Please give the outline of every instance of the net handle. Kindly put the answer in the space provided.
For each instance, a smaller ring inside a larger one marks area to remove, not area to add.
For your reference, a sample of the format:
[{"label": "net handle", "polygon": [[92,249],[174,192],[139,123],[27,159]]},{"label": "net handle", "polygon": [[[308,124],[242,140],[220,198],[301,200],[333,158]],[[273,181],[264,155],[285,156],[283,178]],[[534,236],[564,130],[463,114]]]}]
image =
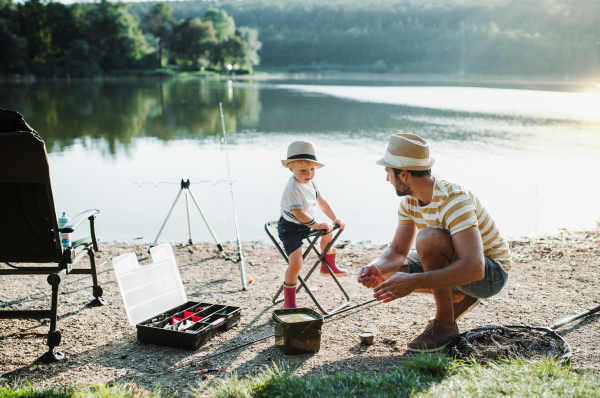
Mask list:
[{"label": "net handle", "polygon": [[571,323],[581,318],[600,312],[600,306],[597,306],[597,307],[590,309],[569,317],[565,317],[549,327],[550,329],[554,330],[569,323]]}]

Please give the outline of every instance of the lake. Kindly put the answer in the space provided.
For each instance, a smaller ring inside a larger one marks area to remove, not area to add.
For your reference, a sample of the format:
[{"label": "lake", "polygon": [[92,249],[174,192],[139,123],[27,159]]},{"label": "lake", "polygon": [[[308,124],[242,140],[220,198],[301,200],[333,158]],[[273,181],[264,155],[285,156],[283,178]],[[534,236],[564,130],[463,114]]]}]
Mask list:
[{"label": "lake", "polygon": [[[280,165],[290,141],[311,140],[317,144],[324,167],[315,176],[325,196],[348,225],[340,240],[390,242],[395,229],[399,201],[382,168],[374,163],[384,154],[389,135],[399,132],[416,133],[428,140],[436,163],[432,171],[441,177],[461,183],[477,194],[489,209],[504,235],[514,237],[555,233],[562,228],[581,229],[595,226],[600,214],[600,89],[594,85],[517,82],[506,84],[495,82],[460,84],[455,82],[349,79],[254,79],[236,81],[197,79],[0,83],[0,108],[18,110],[47,143],[56,210],[73,216],[88,208],[101,209],[96,228],[102,241],[153,242],[180,188],[180,179],[191,180],[194,194],[220,241],[236,239],[229,184],[222,182],[228,178],[225,146],[221,142],[219,103],[223,103],[237,214],[242,241],[268,239],[262,227],[266,221],[278,218],[281,193],[291,173]],[[185,199],[182,195],[159,241],[184,242],[188,239]],[[190,203],[194,241],[213,241],[196,208]]]}]

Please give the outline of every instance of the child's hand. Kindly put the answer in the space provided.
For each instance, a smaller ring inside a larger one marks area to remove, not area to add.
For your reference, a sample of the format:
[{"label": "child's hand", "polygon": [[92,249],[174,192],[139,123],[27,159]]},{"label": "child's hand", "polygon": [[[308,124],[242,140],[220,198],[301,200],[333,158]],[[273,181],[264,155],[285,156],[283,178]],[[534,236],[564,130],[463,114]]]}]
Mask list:
[{"label": "child's hand", "polygon": [[331,232],[333,227],[332,226],[331,224],[325,222],[323,223],[318,223],[313,225],[314,230],[315,229],[322,230],[326,230],[326,234],[327,233]]},{"label": "child's hand", "polygon": [[342,230],[345,228],[345,222],[341,219],[337,218],[333,220],[333,224],[336,225],[336,224],[339,225],[339,229]]}]

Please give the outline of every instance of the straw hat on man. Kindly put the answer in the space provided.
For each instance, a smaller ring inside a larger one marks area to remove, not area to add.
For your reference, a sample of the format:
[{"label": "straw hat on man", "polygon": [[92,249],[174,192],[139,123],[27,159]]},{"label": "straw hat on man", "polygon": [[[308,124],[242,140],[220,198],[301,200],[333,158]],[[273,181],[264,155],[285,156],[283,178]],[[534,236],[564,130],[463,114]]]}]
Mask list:
[{"label": "straw hat on man", "polygon": [[[491,215],[477,196],[465,186],[440,178],[430,172],[436,161],[430,156],[429,142],[416,134],[395,134],[391,136],[383,157],[375,163],[385,167],[386,177],[401,198],[398,211],[398,226],[392,242],[382,255],[360,270],[358,281],[365,286],[374,289],[376,299],[388,302],[404,297],[412,293],[428,293],[434,296],[437,311],[423,332],[407,345],[409,351],[431,352],[441,350],[459,335],[457,320],[477,306],[482,299],[494,296],[505,286],[512,263],[510,249]],[[410,250],[415,242],[417,250]]]},{"label": "straw hat on man", "polygon": [[434,165],[435,160],[429,156],[429,147],[427,141],[417,135],[411,134],[395,134],[390,137],[389,143],[383,158],[376,162],[380,166],[409,170],[429,170]]}]

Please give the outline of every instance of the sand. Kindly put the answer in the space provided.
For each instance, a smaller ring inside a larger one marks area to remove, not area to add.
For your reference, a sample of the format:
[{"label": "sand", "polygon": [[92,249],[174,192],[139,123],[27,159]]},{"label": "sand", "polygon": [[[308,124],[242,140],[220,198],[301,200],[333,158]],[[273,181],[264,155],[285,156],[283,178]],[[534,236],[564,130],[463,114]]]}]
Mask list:
[{"label": "sand", "polygon": [[[206,360],[207,356],[273,333],[272,311],[282,306],[272,304],[271,299],[281,283],[286,264],[270,242],[244,242],[247,275],[254,281],[242,292],[238,266],[220,256],[214,244],[173,245],[181,274],[189,300],[242,306],[242,321],[231,330],[219,333],[197,351],[189,351],[138,342],[135,329],[128,323],[110,259],[125,252],[136,252],[140,258],[145,256],[148,246],[119,243],[103,243],[97,255],[100,282],[109,305],[95,308],[85,306],[91,297],[91,280],[89,276],[69,275],[61,286],[58,328],[62,334],[60,349],[67,357],[61,362],[49,365],[34,363],[46,351],[45,338],[49,322],[33,320],[0,320],[0,372],[10,383],[32,379],[40,388],[68,384],[75,385],[134,380],[140,387],[151,390],[159,383],[165,392],[182,396],[233,370],[239,375],[252,374],[263,366],[291,362],[298,366],[296,373],[310,377],[350,370],[373,370],[384,372],[399,363],[408,342],[423,330],[435,309],[431,295],[416,294],[385,304],[371,304],[328,319],[324,325],[320,353],[284,357],[275,346],[273,338]],[[561,318],[599,305],[600,229],[576,232],[564,231],[556,235],[532,239],[510,240],[515,262],[507,285],[501,293],[487,300],[459,321],[461,331],[487,324],[521,324],[546,327]],[[45,276],[2,276],[0,298],[9,304],[1,309],[49,309],[50,289]],[[600,349],[599,316],[593,316],[561,328],[559,332],[574,348],[573,365],[575,369],[600,370]],[[370,242],[341,242],[338,246],[338,265],[348,269],[349,275],[341,279],[355,304],[372,298],[372,292],[355,281],[359,270],[382,252],[386,246]],[[320,276],[317,271],[308,281],[325,308],[335,308],[343,302],[343,297],[330,278]],[[358,334],[364,331],[375,333],[375,345],[360,345]],[[299,305],[317,309],[305,293],[299,293]],[[222,371],[204,378],[196,371],[203,368],[218,368]],[[224,245],[227,252],[234,255],[237,246],[230,243]],[[89,266],[86,259],[79,266]]]}]

